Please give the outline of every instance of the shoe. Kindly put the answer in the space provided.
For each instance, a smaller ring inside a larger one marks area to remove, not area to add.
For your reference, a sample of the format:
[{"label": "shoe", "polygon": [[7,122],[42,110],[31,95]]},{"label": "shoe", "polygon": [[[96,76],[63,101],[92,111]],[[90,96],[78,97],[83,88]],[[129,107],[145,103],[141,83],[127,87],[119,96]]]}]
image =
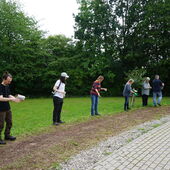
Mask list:
[{"label": "shoe", "polygon": [[56,126],[60,124],[56,122],[54,122],[53,125],[57,125]]},{"label": "shoe", "polygon": [[101,115],[97,113],[97,114],[94,115],[99,116]]},{"label": "shoe", "polygon": [[66,123],[63,121],[58,121],[60,122],[56,122],[59,123]]},{"label": "shoe", "polygon": [[161,106],[161,104],[157,104],[160,106]]},{"label": "shoe", "polygon": [[12,136],[8,135],[10,136],[5,136],[5,140],[9,140],[12,141],[16,140],[16,137]]},{"label": "shoe", "polygon": [[3,140],[0,140],[0,144],[4,145],[5,144],[7,143]]},{"label": "shoe", "polygon": [[94,116],[94,114],[91,114],[91,116]]}]

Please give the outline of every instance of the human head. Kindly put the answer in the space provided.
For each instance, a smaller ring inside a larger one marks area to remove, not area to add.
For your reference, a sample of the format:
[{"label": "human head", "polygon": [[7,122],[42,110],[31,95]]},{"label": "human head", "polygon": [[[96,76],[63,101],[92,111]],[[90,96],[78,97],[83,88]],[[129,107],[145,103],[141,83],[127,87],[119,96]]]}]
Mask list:
[{"label": "human head", "polygon": [[61,77],[69,78],[69,77],[66,72],[62,72],[61,75]]},{"label": "human head", "polygon": [[155,79],[159,79],[159,75],[155,75]]},{"label": "human head", "polygon": [[5,85],[9,85],[12,81],[12,75],[10,73],[6,72],[4,72],[2,76],[2,80]]},{"label": "human head", "polygon": [[100,75],[97,79],[98,81],[102,82],[104,79],[104,77]]},{"label": "human head", "polygon": [[129,79],[128,82],[129,84],[133,84],[134,82],[134,80],[133,79]]},{"label": "human head", "polygon": [[66,72],[62,72],[60,78],[61,82],[65,83],[65,81],[68,77],[69,79],[69,77]]},{"label": "human head", "polygon": [[147,76],[145,79],[146,82],[149,82],[150,80],[149,76],[148,78]]}]

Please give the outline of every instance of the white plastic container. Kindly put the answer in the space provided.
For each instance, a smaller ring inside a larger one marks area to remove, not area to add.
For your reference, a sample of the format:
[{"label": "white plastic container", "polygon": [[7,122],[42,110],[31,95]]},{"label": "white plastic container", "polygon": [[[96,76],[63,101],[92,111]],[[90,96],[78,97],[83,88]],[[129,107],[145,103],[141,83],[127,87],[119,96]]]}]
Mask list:
[{"label": "white plastic container", "polygon": [[19,94],[15,97],[23,101],[24,99],[25,101],[25,96]]}]

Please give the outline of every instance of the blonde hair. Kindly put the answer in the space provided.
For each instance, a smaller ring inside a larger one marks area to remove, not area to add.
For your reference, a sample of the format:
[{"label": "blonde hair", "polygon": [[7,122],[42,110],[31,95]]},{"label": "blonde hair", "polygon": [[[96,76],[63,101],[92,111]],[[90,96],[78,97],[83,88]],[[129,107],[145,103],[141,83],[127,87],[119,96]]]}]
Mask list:
[{"label": "blonde hair", "polygon": [[104,77],[100,75],[97,79],[98,80],[104,80]]},{"label": "blonde hair", "polygon": [[151,78],[147,77],[144,79],[150,81],[150,79]]},{"label": "blonde hair", "polygon": [[133,79],[129,79],[128,82],[134,83],[134,80]]}]

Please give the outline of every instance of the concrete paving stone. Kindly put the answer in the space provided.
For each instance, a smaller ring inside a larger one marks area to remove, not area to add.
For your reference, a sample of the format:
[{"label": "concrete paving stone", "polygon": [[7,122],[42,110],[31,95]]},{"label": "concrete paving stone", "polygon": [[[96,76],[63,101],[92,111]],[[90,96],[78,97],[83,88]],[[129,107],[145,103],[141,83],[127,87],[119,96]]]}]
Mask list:
[{"label": "concrete paving stone", "polygon": [[153,163],[149,165],[149,168],[153,168],[153,169],[157,167],[157,164]]},{"label": "concrete paving stone", "polygon": [[[169,134],[170,128],[170,122],[169,122],[152,130],[140,137],[129,143],[122,148],[118,150],[117,151],[115,155],[116,159],[114,159],[114,163],[113,160],[113,156],[107,157],[107,159],[103,159],[104,162],[105,160],[108,164],[107,168],[116,169],[114,170],[121,168],[119,169],[125,168],[125,170],[129,170],[127,169],[134,170],[142,169],[147,170],[145,169],[152,170],[157,170],[162,169],[166,167],[166,169],[170,170],[170,140],[170,132]],[[96,163],[96,168],[98,164],[99,163]],[[101,162],[102,164],[102,161],[98,161]],[[113,166],[112,163],[114,164]],[[103,166],[105,165],[104,163]]]},{"label": "concrete paving stone", "polygon": [[169,170],[170,170],[170,166],[168,165],[167,164],[164,168],[164,169]]},{"label": "concrete paving stone", "polygon": [[154,170],[154,169],[149,167],[145,170]]},{"label": "concrete paving stone", "polygon": [[158,166],[154,169],[157,170],[166,170],[162,167]]},{"label": "concrete paving stone", "polygon": [[145,170],[149,167],[147,165],[143,165],[141,168],[141,170]]},{"label": "concrete paving stone", "polygon": [[129,164],[127,167],[127,168],[131,169],[136,166],[133,164]]},{"label": "concrete paving stone", "polygon": [[131,168],[131,170],[140,170],[140,168],[135,166],[136,167]]},{"label": "concrete paving stone", "polygon": [[99,170],[104,167],[97,165],[99,166],[97,166],[92,170]]}]

